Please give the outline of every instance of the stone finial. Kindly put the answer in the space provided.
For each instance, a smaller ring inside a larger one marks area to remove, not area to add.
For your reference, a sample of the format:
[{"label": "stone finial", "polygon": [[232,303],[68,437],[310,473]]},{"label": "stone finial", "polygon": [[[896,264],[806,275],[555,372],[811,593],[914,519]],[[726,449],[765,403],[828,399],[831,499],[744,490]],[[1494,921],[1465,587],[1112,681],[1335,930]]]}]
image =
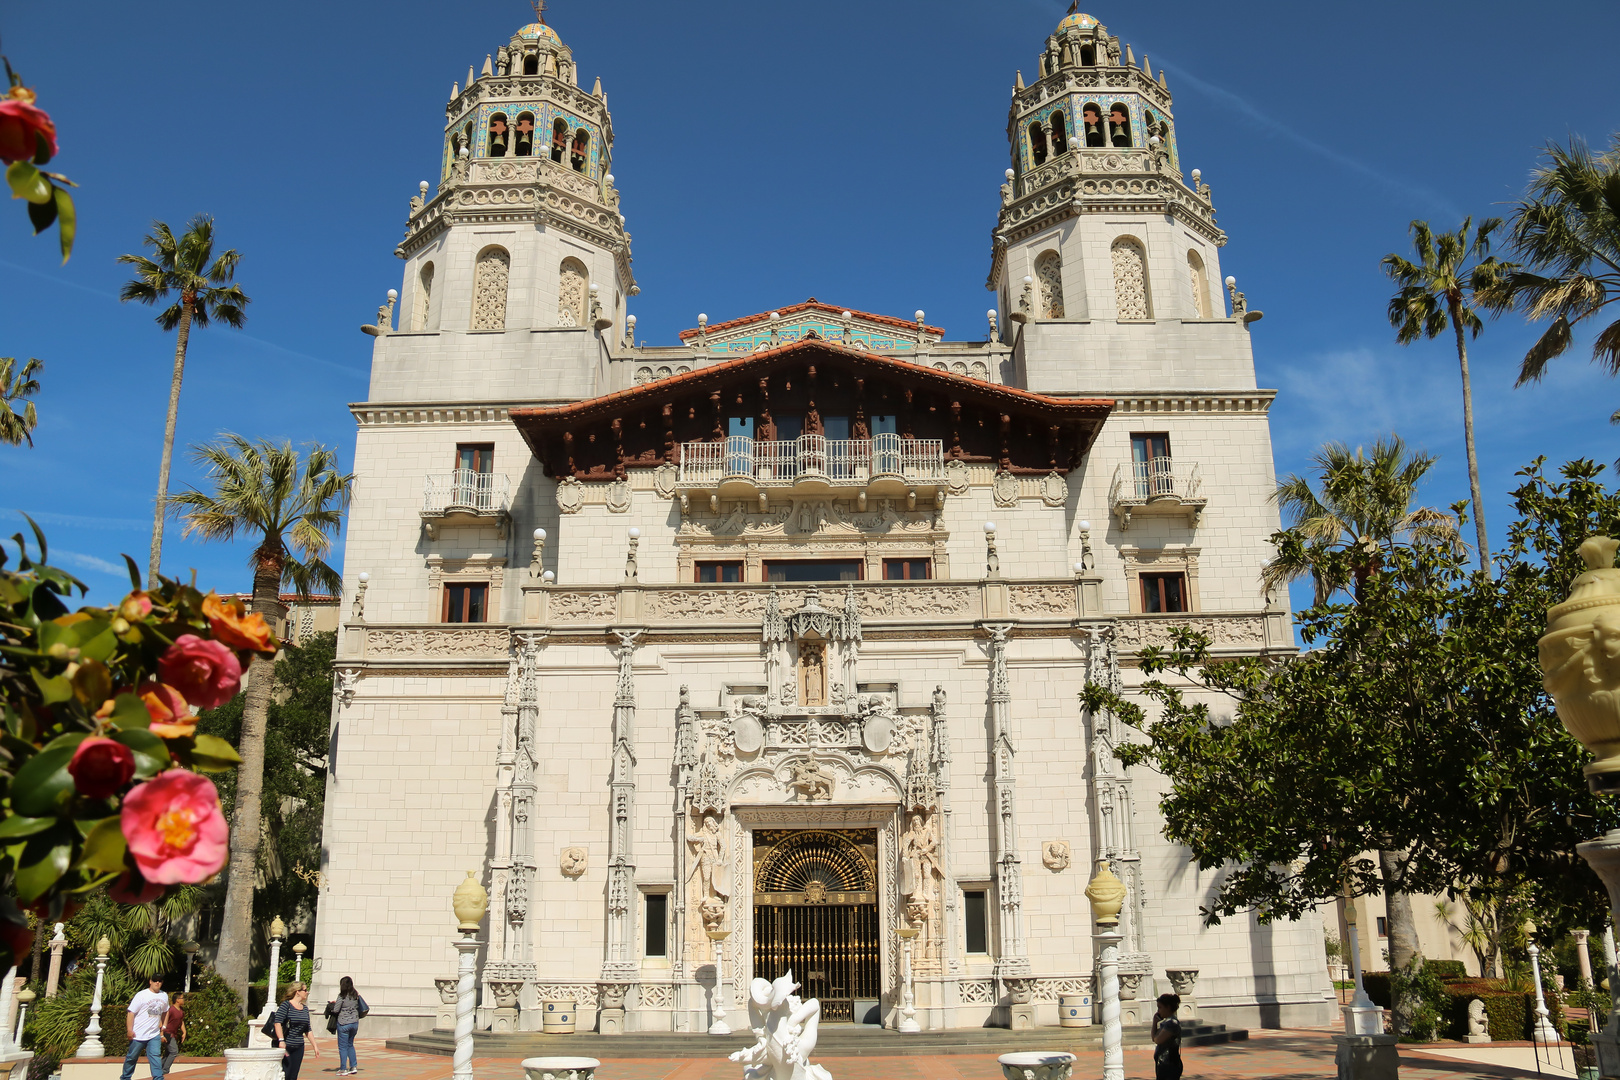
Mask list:
[{"label": "stone finial", "polygon": [[597,77],[594,84],[592,95],[599,98],[603,97],[603,92],[600,77]]},{"label": "stone finial", "polygon": [[[1023,91],[1026,87],[1022,76],[1021,69],[1019,69],[1016,74],[1015,89],[1017,91]],[[455,97],[453,93],[451,97]]]},{"label": "stone finial", "polygon": [[490,76],[494,74],[491,55],[487,54],[481,72],[481,76]]},{"label": "stone finial", "polygon": [[1144,75],[1151,80],[1153,77],[1148,57],[1145,54],[1143,58],[1142,70]]},{"label": "stone finial", "polygon": [[481,921],[488,909],[488,892],[477,880],[476,871],[468,870],[466,879],[459,884],[452,896],[452,908],[460,930],[476,932]]},{"label": "stone finial", "polygon": [[1085,895],[1091,903],[1096,925],[1106,927],[1117,926],[1127,891],[1125,886],[1113,872],[1106,859],[1098,859],[1095,872],[1085,891]]},{"label": "stone finial", "polygon": [[452,89],[450,96],[450,100],[453,102],[460,94],[460,87],[458,82],[453,82]]}]

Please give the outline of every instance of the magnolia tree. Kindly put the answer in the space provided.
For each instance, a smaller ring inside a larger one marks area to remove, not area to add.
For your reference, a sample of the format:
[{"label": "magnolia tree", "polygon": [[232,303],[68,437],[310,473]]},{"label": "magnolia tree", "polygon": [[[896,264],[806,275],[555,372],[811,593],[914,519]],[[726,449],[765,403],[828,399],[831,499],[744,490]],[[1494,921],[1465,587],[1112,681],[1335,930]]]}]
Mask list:
[{"label": "magnolia tree", "polygon": [[70,917],[87,892],[103,885],[120,903],[150,903],[176,886],[209,881],[226,865],[229,834],[214,783],[204,773],[231,770],[240,759],[228,741],[197,732],[193,708],[219,707],[238,693],[244,669],[253,654],[274,655],[279,644],[260,614],[245,614],[241,604],[166,578],[153,590],[142,590],[137,566],[127,558],[133,590],[115,606],[69,608],[70,599],[87,591],[82,582],[48,564],[45,539],[36,526],[37,561],[21,534],[16,535],[17,566],[10,568],[8,551],[0,547],[0,780],[6,796],[0,826],[0,969],[15,961],[31,945],[26,911],[51,921]]}]

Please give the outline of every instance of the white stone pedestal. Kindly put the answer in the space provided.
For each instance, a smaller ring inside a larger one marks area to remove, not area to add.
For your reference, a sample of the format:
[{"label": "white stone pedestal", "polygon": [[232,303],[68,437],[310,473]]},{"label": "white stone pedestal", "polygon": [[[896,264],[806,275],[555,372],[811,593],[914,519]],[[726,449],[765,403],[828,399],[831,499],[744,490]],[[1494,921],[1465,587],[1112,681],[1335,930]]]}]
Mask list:
[{"label": "white stone pedestal", "polygon": [[0,1080],[7,1080],[14,1076],[21,1080],[27,1076],[29,1069],[29,1064],[35,1056],[32,1051],[13,1050],[0,1055]]},{"label": "white stone pedestal", "polygon": [[528,1080],[593,1080],[596,1069],[601,1066],[599,1060],[585,1057],[536,1057],[522,1060],[521,1065]]},{"label": "white stone pedestal", "polygon": [[514,1033],[518,1031],[519,1012],[517,1008],[508,1007],[492,1009],[489,1030],[496,1033]]},{"label": "white stone pedestal", "polygon": [[625,1017],[626,1011],[622,1008],[601,1008],[598,1015],[598,1033],[604,1035],[617,1035],[625,1033]]},{"label": "white stone pedestal", "polygon": [[1489,1034],[1473,1035],[1471,1034],[1464,1037],[1464,1042],[1470,1044],[1481,1044],[1493,1042]]},{"label": "white stone pedestal", "polygon": [[241,1048],[231,1047],[224,1050],[226,1059],[225,1080],[280,1080],[283,1049],[275,1047],[262,1048],[258,1047]]},{"label": "white stone pedestal", "polygon": [[1375,1005],[1360,1007],[1353,1004],[1340,1007],[1344,1020],[1346,1033],[1353,1035],[1384,1035],[1383,1009]]},{"label": "white stone pedestal", "polygon": [[1398,1038],[1394,1035],[1344,1035],[1334,1034],[1333,1038],[1337,1048],[1335,1058],[1338,1080],[1397,1080],[1399,1073],[1399,1057],[1396,1047]]},{"label": "white stone pedestal", "polygon": [[1074,1063],[1078,1060],[1074,1054],[1060,1051],[1006,1053],[998,1057],[1003,1075],[1008,1080],[1070,1080]]}]

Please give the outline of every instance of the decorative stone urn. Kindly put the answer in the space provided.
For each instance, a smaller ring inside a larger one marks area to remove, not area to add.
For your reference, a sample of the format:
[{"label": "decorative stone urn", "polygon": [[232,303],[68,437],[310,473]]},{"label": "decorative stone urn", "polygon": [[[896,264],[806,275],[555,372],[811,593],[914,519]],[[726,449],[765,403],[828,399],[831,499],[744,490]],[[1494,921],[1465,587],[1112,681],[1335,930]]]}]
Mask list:
[{"label": "decorative stone urn", "polygon": [[1070,1080],[1076,1056],[1071,1053],[1056,1051],[1035,1051],[1002,1054],[998,1058],[1004,1080]]},{"label": "decorative stone urn", "polygon": [[477,880],[476,871],[468,870],[466,879],[457,887],[452,897],[453,912],[458,921],[459,929],[466,931],[477,931],[488,908],[488,893]]},{"label": "decorative stone urn", "polygon": [[1166,975],[1176,995],[1183,998],[1192,997],[1199,973],[1199,969],[1166,969]]},{"label": "decorative stone urn", "polygon": [[1085,891],[1086,898],[1090,901],[1096,925],[1109,927],[1116,926],[1127,894],[1126,887],[1111,870],[1106,859],[1097,859],[1095,872]]},{"label": "decorative stone urn", "polygon": [[434,982],[440,996],[441,1003],[448,1005],[455,1005],[457,998],[458,978],[452,977],[450,978],[436,978]]},{"label": "decorative stone urn", "polygon": [[540,1057],[521,1060],[526,1080],[593,1080],[596,1069],[600,1067],[600,1060],[584,1057]]},{"label": "decorative stone urn", "polygon": [[1539,656],[1547,692],[1553,697],[1559,716],[1569,733],[1599,759],[1584,768],[1590,790],[1597,794],[1620,794],[1620,569],[1614,568],[1614,558],[1620,542],[1607,536],[1590,536],[1581,545],[1579,551],[1587,570],[1574,580],[1567,601],[1548,609],[1548,633],[1539,640]]},{"label": "decorative stone urn", "polygon": [[488,984],[494,997],[496,1007],[504,1009],[514,1009],[518,1007],[520,993],[523,985],[523,981],[493,980]]}]

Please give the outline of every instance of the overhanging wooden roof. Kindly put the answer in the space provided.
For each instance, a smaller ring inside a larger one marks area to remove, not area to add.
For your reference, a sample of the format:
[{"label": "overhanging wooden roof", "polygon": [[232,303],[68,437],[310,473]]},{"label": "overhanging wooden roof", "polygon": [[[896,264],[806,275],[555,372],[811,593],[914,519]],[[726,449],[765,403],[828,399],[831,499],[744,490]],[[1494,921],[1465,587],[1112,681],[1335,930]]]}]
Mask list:
[{"label": "overhanging wooden roof", "polygon": [[992,462],[1013,473],[1032,474],[1072,468],[1091,445],[1115,403],[1111,400],[1057,397],[965,377],[890,356],[867,353],[816,337],[709,365],[693,371],[562,406],[513,408],[509,415],[549,474],[601,480],[622,476],[625,468],[679,462],[681,444],[724,437],[726,416],[755,416],[763,424],[773,415],[848,415],[859,428],[872,415],[895,415],[901,436],[942,439],[948,459]]}]

